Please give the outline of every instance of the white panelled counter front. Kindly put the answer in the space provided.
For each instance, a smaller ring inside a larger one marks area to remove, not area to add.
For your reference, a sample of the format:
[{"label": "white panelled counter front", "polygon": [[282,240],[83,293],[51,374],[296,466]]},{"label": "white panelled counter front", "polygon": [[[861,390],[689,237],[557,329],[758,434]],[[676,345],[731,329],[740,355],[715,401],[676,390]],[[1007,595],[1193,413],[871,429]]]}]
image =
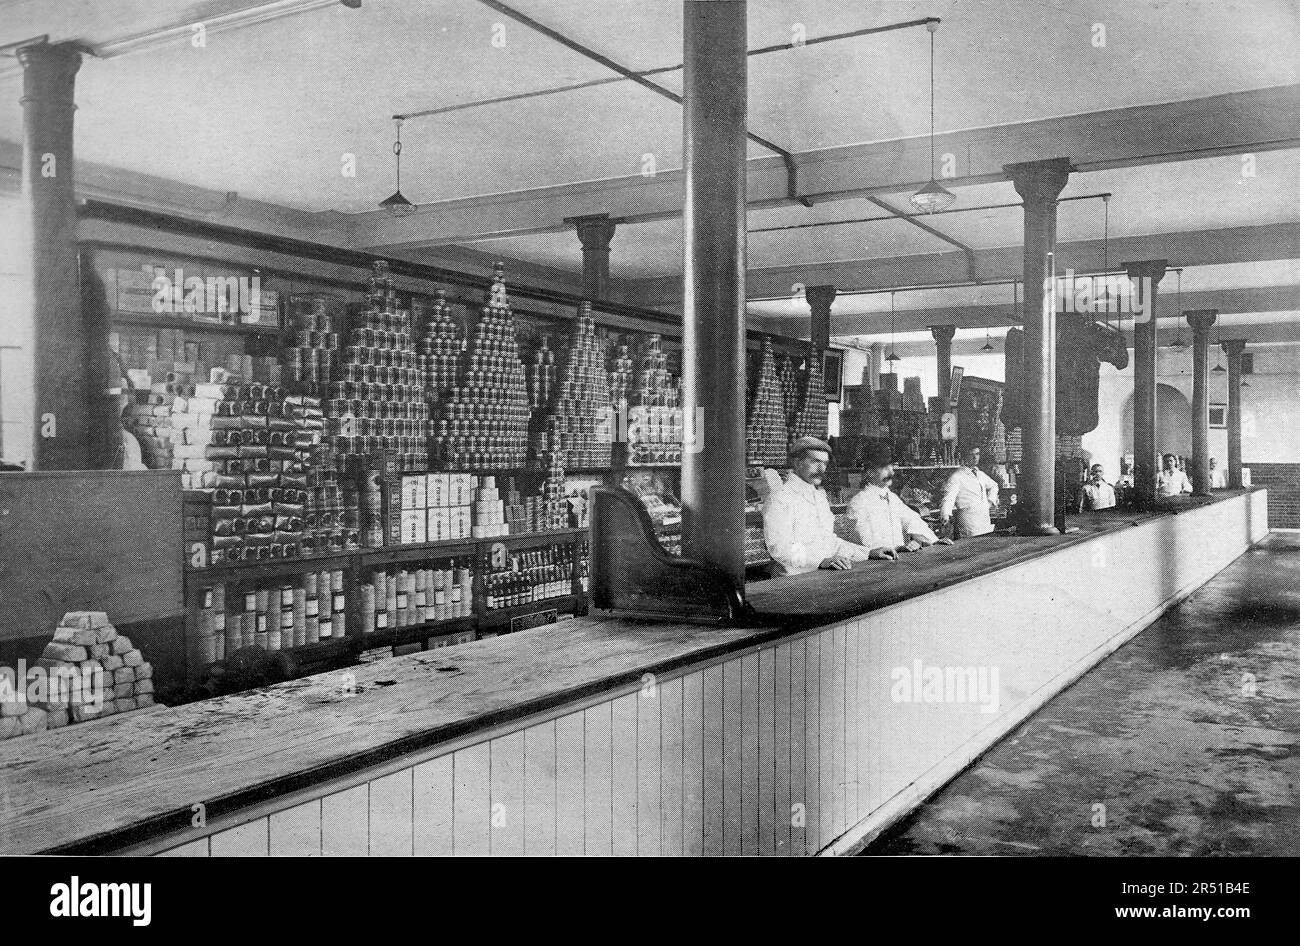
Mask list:
[{"label": "white panelled counter front", "polygon": [[1116,511],[1070,519],[1079,532],[1052,538],[983,537],[889,561],[756,583],[747,590],[766,627],[733,629],[588,618],[370,664],[171,709],[163,707],[11,741],[0,748],[0,794],[5,800],[0,853],[158,853],[171,855],[804,854],[853,852],[926,798],[1057,693],[1266,535],[1266,492],[1240,489],[1141,515]]}]

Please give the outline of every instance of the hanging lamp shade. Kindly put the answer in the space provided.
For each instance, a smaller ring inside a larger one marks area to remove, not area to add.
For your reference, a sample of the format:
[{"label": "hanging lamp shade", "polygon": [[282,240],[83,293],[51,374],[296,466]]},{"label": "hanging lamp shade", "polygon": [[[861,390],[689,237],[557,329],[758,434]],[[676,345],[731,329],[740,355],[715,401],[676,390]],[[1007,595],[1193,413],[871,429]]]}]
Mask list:
[{"label": "hanging lamp shade", "polygon": [[394,193],[380,202],[379,206],[394,216],[404,216],[415,211],[418,207],[404,196],[400,189],[400,179],[402,144],[400,138],[402,121],[399,117],[396,121],[396,138],[393,147],[393,152],[395,156],[396,188]]},{"label": "hanging lamp shade", "polygon": [[986,343],[981,347],[981,351],[987,353],[991,353],[995,351],[994,345],[993,347],[991,343],[986,334]]},{"label": "hanging lamp shade", "polygon": [[925,213],[933,213],[947,208],[956,200],[956,196],[932,178],[928,183],[911,196],[910,202],[919,210]]},{"label": "hanging lamp shade", "polygon": [[418,207],[406,198],[399,189],[387,198],[380,202],[379,206],[396,216],[400,216],[414,212]]},{"label": "hanging lamp shade", "polygon": [[930,86],[930,159],[931,179],[910,198],[911,203],[920,211],[928,214],[943,210],[949,206],[956,200],[956,196],[941,185],[934,178],[934,130],[935,126],[934,111],[934,36],[939,24],[935,22],[926,23],[929,32],[930,56],[929,72]]},{"label": "hanging lamp shade", "polygon": [[891,363],[901,361],[901,358],[891,349],[890,353],[886,356],[885,361]]},{"label": "hanging lamp shade", "polygon": [[1226,373],[1226,368],[1220,363],[1216,363],[1215,367],[1211,369],[1211,373],[1220,374]]}]

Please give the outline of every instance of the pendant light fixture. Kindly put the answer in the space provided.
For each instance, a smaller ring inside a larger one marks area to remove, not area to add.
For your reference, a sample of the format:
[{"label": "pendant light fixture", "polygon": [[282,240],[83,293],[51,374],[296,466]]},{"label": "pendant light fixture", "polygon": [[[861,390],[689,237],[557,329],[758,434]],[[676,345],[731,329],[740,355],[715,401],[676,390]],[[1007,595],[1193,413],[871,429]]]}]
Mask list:
[{"label": "pendant light fixture", "polygon": [[396,139],[392,149],[395,156],[397,190],[392,195],[380,202],[379,206],[395,216],[403,216],[413,212],[418,208],[402,194],[400,188],[400,174],[402,145],[400,139],[402,119],[396,119]]},{"label": "pendant light fixture", "polygon": [[909,198],[912,204],[920,211],[928,214],[947,208],[956,200],[955,195],[939,184],[934,177],[935,162],[934,157],[934,90],[935,86],[934,75],[934,35],[940,25],[933,21],[926,24],[930,35],[930,166],[931,176],[929,182]]},{"label": "pendant light fixture", "polygon": [[895,337],[896,333],[895,292],[891,291],[890,295],[891,313],[891,335],[890,352],[884,360],[891,364],[891,372],[893,364],[902,360],[896,353]]},{"label": "pendant light fixture", "polygon": [[[1018,281],[1013,279],[1013,321],[1015,321],[1018,310]],[[986,353],[991,353],[995,351],[995,347],[991,343],[989,327],[986,323],[986,340],[980,351]]]},{"label": "pendant light fixture", "polygon": [[1180,353],[1186,350],[1190,346],[1183,340],[1182,329],[1183,318],[1182,313],[1181,290],[1181,268],[1176,271],[1177,277],[1177,293],[1178,333],[1174,341],[1169,346],[1172,351]]}]

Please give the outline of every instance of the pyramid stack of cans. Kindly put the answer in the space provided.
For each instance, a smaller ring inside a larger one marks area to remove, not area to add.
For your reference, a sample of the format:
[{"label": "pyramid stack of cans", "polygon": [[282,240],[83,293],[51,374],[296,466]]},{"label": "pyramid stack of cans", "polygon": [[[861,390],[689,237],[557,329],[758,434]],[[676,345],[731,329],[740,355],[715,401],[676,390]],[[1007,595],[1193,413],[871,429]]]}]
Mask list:
[{"label": "pyramid stack of cans", "polygon": [[288,311],[289,333],[285,336],[288,343],[282,351],[283,379],[286,385],[313,395],[320,395],[332,376],[334,363],[339,347],[339,335],[335,330],[328,310],[330,297],[323,294],[290,294]]},{"label": "pyramid stack of cans", "polygon": [[627,435],[629,465],[659,465],[680,463],[683,437],[683,423],[678,380],[669,370],[660,334],[650,334],[641,347],[633,392],[629,401]]},{"label": "pyramid stack of cans", "polygon": [[613,417],[603,347],[595,334],[595,325],[589,302],[580,305],[573,335],[565,355],[558,385],[547,415],[545,433],[539,445],[539,454],[558,452],[566,469],[580,468],[585,469],[609,467],[612,461]]},{"label": "pyramid stack of cans", "polygon": [[759,368],[749,402],[746,426],[746,463],[751,466],[785,466],[788,445],[784,396],[776,368],[774,352],[770,340],[765,338],[762,345]]},{"label": "pyramid stack of cans", "polygon": [[438,290],[431,305],[423,300],[413,300],[412,307],[417,323],[424,325],[424,332],[420,342],[418,364],[423,377],[426,397],[432,405],[459,385],[459,373],[464,347],[464,334],[458,321],[454,319],[444,290]]},{"label": "pyramid stack of cans", "polygon": [[821,351],[814,348],[809,351],[797,408],[789,421],[789,435],[791,444],[800,437],[810,436],[823,439],[827,436],[828,424],[828,408],[824,393],[823,374],[821,368],[823,360]]},{"label": "pyramid stack of cans", "polygon": [[511,309],[505,286],[503,264],[497,262],[487,305],[481,307],[479,320],[471,337],[457,386],[438,403],[432,425],[430,450],[434,464],[441,469],[458,471],[521,468],[527,459],[529,422],[531,417],[528,393]]},{"label": "pyramid stack of cans", "polygon": [[[154,704],[153,670],[139,649],[126,637],[118,633],[103,612],[82,611],[66,613],[37,664],[47,670],[47,676],[56,676],[75,670],[83,683],[81,700],[61,699],[42,704],[47,715],[45,728],[143,708]],[[99,700],[86,701],[97,681],[99,685]]]},{"label": "pyramid stack of cans", "polygon": [[329,439],[335,453],[345,456],[365,456],[381,451],[396,451],[401,470],[423,470],[428,466],[424,433],[430,412],[424,394],[424,378],[418,366],[410,310],[400,306],[385,263],[375,262],[364,306],[354,314],[342,363],[335,366],[326,407]]}]

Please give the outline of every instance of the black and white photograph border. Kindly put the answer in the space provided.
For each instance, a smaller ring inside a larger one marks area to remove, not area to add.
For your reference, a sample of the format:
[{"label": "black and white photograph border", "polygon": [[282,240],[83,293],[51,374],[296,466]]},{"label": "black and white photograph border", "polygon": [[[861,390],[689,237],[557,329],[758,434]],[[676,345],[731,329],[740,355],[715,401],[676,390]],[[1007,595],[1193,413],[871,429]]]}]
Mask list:
[{"label": "black and white photograph border", "polygon": [[[800,856],[1192,859],[1300,856],[1300,11],[1291,0],[1049,3],[1031,0],[0,0],[0,856]],[[104,916],[98,892],[73,878],[52,894],[52,916]],[[1114,887],[1114,909],[1144,906],[1151,891]]]}]

